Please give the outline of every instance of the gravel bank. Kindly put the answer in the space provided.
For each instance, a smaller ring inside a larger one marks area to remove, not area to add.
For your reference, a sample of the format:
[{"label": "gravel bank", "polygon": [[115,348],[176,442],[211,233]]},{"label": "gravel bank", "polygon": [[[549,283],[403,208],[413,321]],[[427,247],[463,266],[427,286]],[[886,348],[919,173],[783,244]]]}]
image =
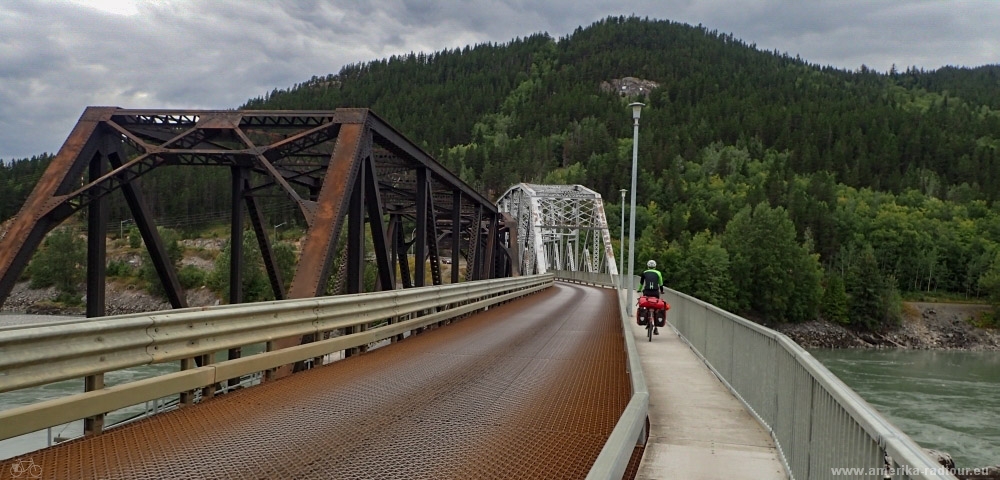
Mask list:
[{"label": "gravel bank", "polygon": [[775,329],[785,334],[805,348],[886,348],[979,350],[1000,351],[1000,331],[993,329],[983,329],[973,326],[972,321],[992,308],[985,305],[944,303],[904,302],[904,320],[898,328],[884,333],[859,332],[839,324],[821,321],[777,325]]}]

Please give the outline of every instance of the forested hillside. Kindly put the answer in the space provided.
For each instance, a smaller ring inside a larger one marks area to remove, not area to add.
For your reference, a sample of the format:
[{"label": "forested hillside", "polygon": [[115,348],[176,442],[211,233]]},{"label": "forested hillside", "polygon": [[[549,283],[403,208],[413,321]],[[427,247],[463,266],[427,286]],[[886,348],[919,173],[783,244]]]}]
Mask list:
[{"label": "forested hillside", "polygon": [[[632,127],[628,102],[643,101],[639,153],[638,260],[657,259],[669,285],[727,308],[767,320],[803,320],[817,317],[875,328],[898,321],[900,293],[927,292],[977,299],[1000,296],[1000,66],[878,72],[863,67],[856,72],[819,66],[786,54],[760,50],[726,34],[667,21],[611,17],[558,39],[540,33],[505,43],[402,56],[345,66],[337,72],[247,101],[244,109],[327,109],[367,106],[487,195],[495,198],[514,182],[581,183],[605,195],[610,223],[617,239],[619,189],[629,186]],[[158,216],[175,218],[226,211],[228,172],[188,180],[164,169],[145,180]],[[659,84],[648,94],[626,98],[600,89],[601,82],[632,76]],[[10,199],[0,197],[0,219],[11,214]]]}]

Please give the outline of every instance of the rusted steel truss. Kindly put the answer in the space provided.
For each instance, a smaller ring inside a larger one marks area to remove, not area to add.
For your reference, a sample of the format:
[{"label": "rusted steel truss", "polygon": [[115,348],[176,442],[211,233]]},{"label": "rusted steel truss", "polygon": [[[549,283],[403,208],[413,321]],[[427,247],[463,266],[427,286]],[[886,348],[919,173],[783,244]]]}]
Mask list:
[{"label": "rusted steel truss", "polygon": [[[216,166],[232,170],[232,258],[241,260],[245,211],[252,227],[276,298],[298,298],[363,291],[365,268],[376,268],[377,290],[442,283],[440,247],[451,251],[452,282],[459,281],[459,258],[466,259],[467,279],[484,279],[511,273],[503,250],[496,248],[499,218],[496,207],[368,109],[338,109],[334,111],[211,111],[129,110],[112,107],[88,107],[0,242],[0,304],[5,299],[47,232],[86,207],[89,236],[104,232],[107,220],[106,197],[116,191],[122,191],[173,308],[186,307],[185,296],[137,181],[145,174],[159,167]],[[295,204],[307,226],[298,265],[289,289],[285,292],[257,197],[274,195],[275,190]],[[104,241],[88,241],[87,313],[91,316],[104,315]],[[346,220],[346,240],[344,292],[328,292],[332,261]],[[230,271],[232,302],[241,302],[242,264],[234,261]],[[374,242],[373,252],[365,252],[366,230]],[[285,340],[276,348],[298,341]]]}]

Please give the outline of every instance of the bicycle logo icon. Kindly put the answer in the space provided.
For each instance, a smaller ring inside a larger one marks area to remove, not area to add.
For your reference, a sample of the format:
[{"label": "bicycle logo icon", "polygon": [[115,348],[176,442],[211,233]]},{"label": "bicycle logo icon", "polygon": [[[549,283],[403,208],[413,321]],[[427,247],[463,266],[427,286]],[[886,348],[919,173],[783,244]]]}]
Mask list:
[{"label": "bicycle logo icon", "polygon": [[37,479],[42,477],[42,466],[35,464],[33,458],[30,458],[26,460],[22,459],[11,465],[10,470],[11,476],[15,478]]}]

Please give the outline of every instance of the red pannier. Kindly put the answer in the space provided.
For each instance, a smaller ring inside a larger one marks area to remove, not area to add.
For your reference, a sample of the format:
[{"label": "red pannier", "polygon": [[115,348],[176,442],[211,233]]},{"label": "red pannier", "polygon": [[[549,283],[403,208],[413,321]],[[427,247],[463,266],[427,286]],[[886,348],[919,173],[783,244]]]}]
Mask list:
[{"label": "red pannier", "polygon": [[655,297],[643,296],[639,298],[639,307],[644,308],[648,308],[662,310],[666,310],[670,308],[668,304],[662,299]]},{"label": "red pannier", "polygon": [[642,326],[646,326],[647,311],[652,310],[653,315],[656,327],[661,327],[665,326],[666,311],[671,307],[662,299],[654,297],[643,296],[638,299],[637,320],[638,325]]}]

